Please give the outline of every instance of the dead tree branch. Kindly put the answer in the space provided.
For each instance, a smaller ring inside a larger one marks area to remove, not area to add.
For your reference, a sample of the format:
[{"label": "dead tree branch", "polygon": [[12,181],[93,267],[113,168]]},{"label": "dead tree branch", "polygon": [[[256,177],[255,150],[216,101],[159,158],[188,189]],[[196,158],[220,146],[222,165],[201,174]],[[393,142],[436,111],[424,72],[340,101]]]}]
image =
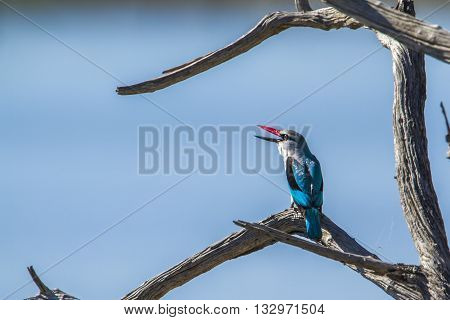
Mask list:
[{"label": "dead tree branch", "polygon": [[[427,143],[424,113],[426,94],[426,81],[424,52],[446,62],[450,62],[450,33],[437,26],[429,25],[414,18],[413,0],[399,0],[395,11],[375,1],[326,0],[334,7],[308,11],[309,1],[295,1],[302,12],[290,13],[277,12],[267,15],[248,33],[226,47],[164,72],[161,77],[132,86],[118,88],[118,93],[125,95],[156,91],[196,75],[246,52],[268,38],[291,27],[309,27],[327,30],[345,27],[355,29],[366,25],[375,30],[381,43],[392,51],[394,79],[393,125],[397,180],[401,201],[406,221],[419,254],[421,266],[386,263],[364,248],[326,216],[320,216],[323,234],[319,245],[291,235],[294,234],[305,235],[305,222],[303,216],[292,208],[274,215],[257,224],[238,222],[244,229],[234,233],[144,283],[126,295],[123,299],[159,299],[170,291],[225,262],[262,249],[278,241],[284,242],[333,260],[340,262],[375,284],[395,299],[450,299],[450,254],[442,216],[432,181],[430,166],[427,153]],[[51,299],[58,294],[56,290],[49,290],[30,267],[30,272],[41,293],[35,298]]]},{"label": "dead tree branch", "polygon": [[361,28],[363,24],[388,35],[414,49],[428,54],[450,64],[450,32],[436,25],[430,25],[401,12],[391,9],[376,1],[341,1],[330,0],[326,1],[340,11],[330,8],[324,8],[312,11],[307,1],[296,0],[300,12],[275,12],[266,16],[251,30],[236,41],[227,46],[174,68],[164,71],[163,76],[137,84],[129,86],[118,87],[116,91],[120,95],[127,95],[145,93],[157,91],[196,75],[225,62],[245,52],[258,45],[265,40],[291,27],[308,27],[326,30],[337,29],[345,27],[353,29]]},{"label": "dead tree branch", "polygon": [[31,297],[25,300],[78,300],[78,299],[66,293],[59,289],[50,290],[41,280],[34,270],[33,266],[29,266],[27,269],[34,282],[39,289],[39,294],[34,297]]},{"label": "dead tree branch", "polygon": [[448,145],[447,158],[450,159],[450,127],[446,112],[443,102],[440,103],[441,110],[443,114],[446,126],[447,132],[446,137],[446,141]]},{"label": "dead tree branch", "polygon": [[356,267],[365,269],[381,275],[396,271],[403,273],[417,273],[419,268],[416,266],[400,264],[391,264],[369,256],[364,256],[340,251],[297,237],[262,224],[245,222],[245,221],[238,220],[233,223],[243,228],[250,230],[258,230],[267,234],[274,239],[281,242],[306,250],[326,258]]},{"label": "dead tree branch", "polygon": [[[436,26],[431,26],[408,15],[414,12],[413,2],[409,0],[399,0],[396,11],[373,1],[330,1],[332,5],[374,29],[383,45],[392,51],[394,66],[394,130],[397,177],[402,205],[407,223],[420,256],[421,267],[383,263],[379,258],[362,247],[356,241],[324,215],[321,217],[323,232],[322,245],[314,244],[285,234],[305,233],[304,219],[293,210],[288,210],[270,217],[259,224],[239,223],[247,229],[235,233],[141,285],[123,298],[126,299],[158,299],[171,290],[210,270],[219,264],[273,244],[275,240],[286,242],[328,258],[342,262],[347,266],[375,284],[396,299],[446,299],[450,298],[449,283],[450,255],[442,217],[432,182],[428,157],[424,113],[426,82],[423,52],[450,63],[450,33]],[[131,94],[155,91],[188,78],[226,61],[250,49],[269,37],[293,26],[306,26],[328,30],[332,28],[348,27],[355,29],[363,26],[358,22],[328,8],[300,13],[275,13],[267,16],[252,30],[231,45],[169,71],[165,76],[130,87],[119,88],[119,94]],[[397,10],[407,11],[402,13]]]},{"label": "dead tree branch", "polygon": [[[449,281],[450,277],[450,254],[443,220],[434,188],[428,156],[426,130],[424,112],[426,96],[426,79],[424,55],[413,50],[393,39],[382,34],[378,34],[381,43],[392,52],[393,63],[394,83],[393,121],[394,133],[394,147],[397,173],[396,178],[399,189],[401,202],[406,221],[419,254],[422,269],[428,280],[428,289],[431,297],[435,299],[450,299]],[[409,10],[406,12],[413,15],[414,11],[413,0],[401,0],[398,7]]]},{"label": "dead tree branch", "polygon": [[[147,281],[126,295],[123,299],[129,300],[134,299],[159,299],[170,291],[225,262],[259,250],[276,242],[273,237],[258,230],[244,230],[232,234],[157,276]],[[375,284],[396,299],[423,299],[427,297],[423,289],[425,285],[425,279],[419,267],[405,267],[406,269],[396,269],[387,271],[382,275],[375,273],[371,270],[348,264],[350,268]],[[323,234],[322,243],[327,249],[359,255],[379,260],[379,258],[365,249],[343,230],[324,215],[322,219]],[[291,234],[304,234],[305,230],[304,218],[292,208],[266,218],[259,224]]]},{"label": "dead tree branch", "polygon": [[225,62],[245,52],[258,45],[265,40],[291,27],[308,27],[325,30],[337,29],[347,27],[347,28],[356,29],[362,26],[359,22],[347,16],[332,8],[324,8],[313,11],[303,12],[277,12],[267,15],[252,29],[246,34],[234,42],[223,48],[193,60],[180,66],[164,71],[162,76],[155,79],[130,86],[118,87],[116,92],[120,95],[127,95],[144,93],[157,91],[196,75]]},{"label": "dead tree branch", "polygon": [[408,14],[390,8],[379,1],[371,0],[324,0],[329,4],[340,11],[354,18],[369,27],[393,38],[410,48],[416,51],[425,53],[447,63],[450,63],[450,32],[437,25],[431,25],[419,20]]}]

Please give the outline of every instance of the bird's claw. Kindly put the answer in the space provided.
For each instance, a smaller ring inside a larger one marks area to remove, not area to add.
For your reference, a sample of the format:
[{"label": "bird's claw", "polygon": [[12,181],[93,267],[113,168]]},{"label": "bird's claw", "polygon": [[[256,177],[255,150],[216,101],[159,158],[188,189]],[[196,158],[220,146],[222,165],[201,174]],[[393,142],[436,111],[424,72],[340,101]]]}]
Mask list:
[{"label": "bird's claw", "polygon": [[294,203],[296,202],[292,202],[290,206],[290,208],[294,210],[296,212],[300,212],[298,206]]}]

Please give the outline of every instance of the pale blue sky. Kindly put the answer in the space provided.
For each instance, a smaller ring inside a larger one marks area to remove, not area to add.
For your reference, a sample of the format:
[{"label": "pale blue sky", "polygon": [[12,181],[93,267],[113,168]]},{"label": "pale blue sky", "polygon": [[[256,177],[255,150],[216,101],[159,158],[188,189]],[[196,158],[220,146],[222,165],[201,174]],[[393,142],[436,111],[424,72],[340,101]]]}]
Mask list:
[{"label": "pale blue sky", "polygon": [[[0,297],[4,298],[30,279],[25,267],[32,264],[39,273],[135,209],[184,177],[175,174],[137,175],[137,126],[176,126],[177,121],[138,96],[118,97],[113,90],[120,83],[5,7],[0,5],[0,80],[2,84],[0,110],[0,209],[3,214],[0,236]],[[325,213],[357,239],[392,261],[417,264],[417,255],[403,218],[394,176],[391,112],[393,86],[390,54],[383,48],[355,68],[277,120],[277,126],[310,124],[309,145],[322,163],[325,180]],[[45,274],[42,278],[51,287],[57,287],[82,299],[117,299],[138,285],[237,229],[232,220],[258,221],[289,206],[287,195],[257,175],[248,175],[238,171],[233,174],[193,175],[128,219]],[[185,82],[146,96],[196,129],[202,125],[251,125],[265,122],[377,48],[380,44],[369,30],[327,32],[308,29],[290,29],[270,39],[246,54]],[[225,6],[220,10],[199,6],[177,9],[161,6],[137,6],[131,1],[122,6],[28,8],[19,2],[16,7],[28,17],[121,80],[131,83],[157,76],[161,71],[227,44],[255,25],[262,16],[270,11],[292,9],[287,3],[249,7]],[[389,297],[374,285],[339,264],[282,244],[276,244],[257,253],[229,262],[169,293],[166,299],[385,299]],[[450,66],[427,57],[428,93],[426,113],[430,156],[434,181],[446,225],[450,225],[450,179],[449,162],[445,157],[444,125],[439,106],[441,99],[450,107]],[[450,29],[450,5],[428,20]],[[14,294],[10,299],[21,299],[35,294],[38,288],[30,284]],[[287,189],[284,175],[266,175],[276,184]],[[418,6],[418,17],[423,16],[433,8]],[[216,147],[222,160],[226,155],[222,144]],[[235,140],[232,148],[240,149],[240,139]],[[271,157],[276,160],[278,156],[274,147]]]}]

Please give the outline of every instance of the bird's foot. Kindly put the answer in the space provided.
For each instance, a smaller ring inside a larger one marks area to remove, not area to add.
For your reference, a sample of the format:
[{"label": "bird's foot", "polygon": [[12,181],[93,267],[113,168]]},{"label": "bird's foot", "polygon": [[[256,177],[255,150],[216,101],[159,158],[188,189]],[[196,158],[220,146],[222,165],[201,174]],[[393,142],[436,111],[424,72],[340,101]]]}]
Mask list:
[{"label": "bird's foot", "polygon": [[298,213],[299,211],[300,213],[299,207],[298,209],[297,203],[296,205],[293,201],[290,206],[290,208],[294,210],[294,211]]}]

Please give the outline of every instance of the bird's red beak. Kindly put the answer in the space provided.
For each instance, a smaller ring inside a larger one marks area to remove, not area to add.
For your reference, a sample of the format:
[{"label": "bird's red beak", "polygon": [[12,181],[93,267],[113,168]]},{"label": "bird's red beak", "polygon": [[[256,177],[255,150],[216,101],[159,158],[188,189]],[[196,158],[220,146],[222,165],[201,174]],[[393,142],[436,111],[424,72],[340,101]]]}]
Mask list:
[{"label": "bird's red beak", "polygon": [[262,125],[258,125],[258,127],[271,133],[279,137],[280,135],[280,130],[270,127]]},{"label": "bird's red beak", "polygon": [[[280,130],[266,126],[260,125],[258,125],[258,127],[275,135],[279,137],[281,136],[280,131]],[[278,143],[278,142],[282,141],[281,139],[269,138],[270,137],[255,136],[255,137],[266,141]]]}]

